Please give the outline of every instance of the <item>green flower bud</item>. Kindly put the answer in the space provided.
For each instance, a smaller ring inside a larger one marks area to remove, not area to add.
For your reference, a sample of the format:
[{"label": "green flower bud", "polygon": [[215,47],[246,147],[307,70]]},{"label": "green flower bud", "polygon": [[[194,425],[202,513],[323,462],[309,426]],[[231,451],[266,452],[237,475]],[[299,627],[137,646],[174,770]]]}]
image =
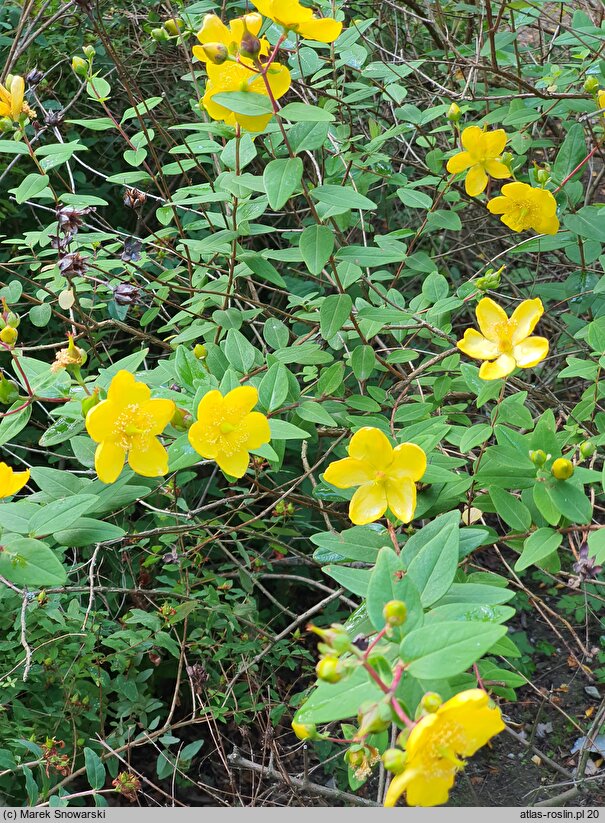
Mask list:
[{"label": "green flower bud", "polygon": [[461,117],[461,111],[458,105],[454,101],[450,106],[447,112],[446,117],[450,122],[454,123],[458,123]]},{"label": "green flower bud", "polygon": [[405,622],[407,615],[407,608],[405,602],[398,600],[392,600],[387,602],[383,609],[383,616],[387,625],[393,627],[400,626]]},{"label": "green flower bud", "polygon": [[81,407],[82,415],[85,419],[90,410],[101,402],[99,395],[99,389],[95,388],[92,394],[85,397],[81,402]]},{"label": "green flower bud", "polygon": [[542,467],[546,462],[548,458],[546,454],[542,449],[538,449],[529,452],[529,457],[533,464],[537,467]]},{"label": "green flower bud", "polygon": [[574,471],[574,467],[570,460],[563,458],[559,458],[552,463],[551,472],[554,477],[559,480],[566,480],[572,477]]},{"label": "green flower bud", "polygon": [[348,633],[344,627],[339,624],[333,624],[327,629],[322,629],[310,623],[307,627],[308,630],[318,635],[329,649],[337,654],[341,654],[349,650],[351,646],[351,640]]},{"label": "green flower bud", "polygon": [[411,732],[411,729],[405,727],[398,735],[396,739],[396,745],[402,749],[404,749],[407,743],[409,736]]},{"label": "green flower bud", "polygon": [[13,130],[13,122],[11,118],[5,116],[0,118],[0,133],[4,133]]},{"label": "green flower bud", "polygon": [[401,773],[405,768],[407,757],[405,752],[396,748],[390,748],[385,751],[382,756],[383,764],[386,770],[395,774]]},{"label": "green flower bud", "polygon": [[96,54],[96,52],[93,46],[91,45],[85,45],[82,50],[84,54],[87,58],[88,60],[92,60]]},{"label": "green flower bud", "polygon": [[542,185],[544,185],[549,182],[551,176],[549,170],[545,168],[539,168],[536,173],[536,181]]},{"label": "green flower bud", "polygon": [[590,94],[594,94],[598,91],[599,87],[599,82],[597,78],[593,75],[589,75],[586,79],[584,83],[583,87],[586,92]]},{"label": "green flower bud", "polygon": [[207,355],[207,348],[203,345],[198,343],[194,346],[193,351],[194,356],[198,359],[205,359]]},{"label": "green flower bud", "polygon": [[192,415],[183,408],[177,407],[170,422],[173,427],[179,431],[188,431],[193,422]]},{"label": "green flower bud", "polygon": [[11,311],[8,311],[5,316],[6,325],[11,326],[14,328],[18,328],[20,321],[20,317],[15,313]]},{"label": "green flower bud", "polygon": [[369,734],[383,731],[391,725],[393,718],[392,712],[390,706],[383,702],[378,703],[365,703],[360,707],[358,715],[358,721],[359,727],[357,737],[362,738]]},{"label": "green flower bud", "polygon": [[244,34],[240,43],[239,52],[242,56],[253,59],[259,56],[261,45],[260,40],[249,32],[247,30]]},{"label": "green flower bud", "polygon": [[228,59],[229,55],[228,49],[224,44],[217,42],[204,44],[202,47],[205,54],[210,62],[216,65],[221,65]]},{"label": "green flower bud", "polygon": [[169,39],[169,35],[165,28],[154,28],[151,32],[151,37],[157,42],[167,42]]},{"label": "green flower bud", "polygon": [[595,445],[592,441],[588,440],[582,442],[579,447],[580,453],[582,457],[586,459],[592,457],[597,449]]},{"label": "green flower bud", "polygon": [[71,63],[72,70],[79,76],[85,78],[89,71],[89,66],[88,62],[81,57],[77,56],[73,56]]},{"label": "green flower bud", "polygon": [[316,725],[312,723],[302,723],[292,720],[291,726],[297,738],[301,740],[315,739],[317,735]]},{"label": "green flower bud", "polygon": [[338,657],[334,655],[329,655],[322,658],[318,663],[316,667],[316,674],[320,680],[333,684],[339,682],[342,678],[344,673],[344,669]]},{"label": "green flower bud", "polygon": [[420,704],[423,710],[427,713],[435,713],[441,705],[443,701],[440,695],[434,692],[428,692],[421,698]]},{"label": "green flower bud", "polygon": [[173,36],[177,36],[181,31],[183,25],[183,21],[179,18],[170,18],[164,22],[163,26],[168,33]]}]

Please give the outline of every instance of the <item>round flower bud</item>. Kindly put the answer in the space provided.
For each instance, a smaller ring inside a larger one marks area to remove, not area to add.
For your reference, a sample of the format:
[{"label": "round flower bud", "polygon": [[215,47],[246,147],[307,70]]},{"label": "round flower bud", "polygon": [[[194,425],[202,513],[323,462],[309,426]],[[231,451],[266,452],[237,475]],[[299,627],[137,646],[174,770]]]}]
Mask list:
[{"label": "round flower bud", "polygon": [[407,757],[406,753],[399,749],[395,748],[390,748],[385,751],[382,756],[383,764],[386,770],[396,774],[401,773],[405,768]]},{"label": "round flower bud", "polygon": [[4,133],[13,129],[13,123],[11,118],[5,116],[0,118],[0,133]]},{"label": "round flower bud", "polygon": [[559,458],[552,464],[551,472],[554,477],[559,480],[567,480],[574,474],[574,467],[570,460],[563,458]]},{"label": "round flower bud", "polygon": [[186,410],[177,406],[170,422],[175,429],[179,431],[188,431],[193,422],[192,415]]},{"label": "round flower bud", "polygon": [[261,46],[260,40],[249,32],[247,30],[244,34],[240,43],[239,52],[242,56],[253,59],[259,56]]},{"label": "round flower bud", "polygon": [[81,409],[82,415],[85,419],[90,410],[100,402],[99,389],[95,388],[92,394],[87,396],[81,400]]},{"label": "round flower bud", "polygon": [[459,122],[461,115],[461,111],[458,105],[454,101],[450,106],[447,112],[446,117],[450,122],[455,123]]},{"label": "round flower bud", "polygon": [[92,60],[96,54],[96,52],[93,46],[89,44],[90,45],[85,45],[82,50],[87,59]]},{"label": "round flower bud", "polygon": [[327,655],[318,662],[316,668],[316,673],[319,679],[332,684],[339,682],[343,676],[343,668],[339,659],[334,655]]},{"label": "round flower bud", "polygon": [[595,444],[592,441],[588,440],[582,442],[579,447],[580,453],[583,459],[589,458],[593,456],[596,450]]},{"label": "round flower bud", "polygon": [[202,359],[206,358],[207,354],[207,348],[203,345],[198,343],[194,346],[193,351],[194,356],[198,359]]},{"label": "round flower bud", "polygon": [[530,459],[535,466],[540,467],[544,465],[548,459],[546,454],[543,450],[539,449],[528,452]]},{"label": "round flower bud", "polygon": [[18,328],[20,321],[20,317],[15,313],[9,310],[5,315],[5,321],[8,326],[12,326],[14,328]]},{"label": "round flower bud", "polygon": [[292,720],[291,726],[297,738],[303,740],[313,739],[316,737],[317,733],[315,724],[311,723],[302,723]]},{"label": "round flower bud", "polygon": [[151,37],[157,42],[165,42],[169,40],[169,35],[165,28],[154,28],[151,32]]},{"label": "round flower bud", "polygon": [[4,343],[8,345],[14,345],[16,342],[18,337],[18,333],[16,329],[11,326],[5,326],[0,332],[0,340]]},{"label": "round flower bud", "polygon": [[536,179],[539,184],[544,185],[549,181],[551,176],[549,170],[543,168],[539,168],[536,173]]},{"label": "round flower bud", "polygon": [[590,94],[595,94],[599,88],[599,80],[593,75],[589,75],[586,79],[583,87],[586,92]]},{"label": "round flower bud", "polygon": [[427,692],[422,698],[420,703],[423,710],[428,713],[434,713],[438,710],[442,703],[442,699],[440,695],[434,692]]},{"label": "round flower bud", "polygon": [[164,27],[169,34],[173,36],[180,34],[181,28],[183,24],[182,20],[178,18],[170,18],[163,23]]},{"label": "round flower bud", "polygon": [[77,56],[73,56],[71,64],[72,69],[78,76],[85,77],[87,76],[89,70],[89,66],[88,62],[81,57]]},{"label": "round flower bud", "polygon": [[383,609],[383,616],[387,625],[393,627],[400,626],[405,622],[407,615],[407,608],[405,602],[398,600],[392,600],[387,602]]},{"label": "round flower bud", "polygon": [[228,59],[229,55],[228,49],[222,43],[216,42],[204,44],[202,47],[205,54],[210,62],[216,65],[221,65]]}]

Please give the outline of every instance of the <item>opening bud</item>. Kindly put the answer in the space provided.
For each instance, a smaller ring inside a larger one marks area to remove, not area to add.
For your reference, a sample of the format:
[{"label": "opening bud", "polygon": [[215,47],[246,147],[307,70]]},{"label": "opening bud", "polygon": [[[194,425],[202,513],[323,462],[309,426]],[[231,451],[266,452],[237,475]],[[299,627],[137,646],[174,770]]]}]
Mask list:
[{"label": "opening bud", "polygon": [[398,600],[392,600],[387,602],[383,609],[383,616],[388,626],[393,627],[401,626],[405,621],[407,617],[407,608],[405,602]]},{"label": "opening bud", "polygon": [[183,25],[183,21],[179,18],[170,18],[164,22],[163,26],[169,34],[173,36],[177,36],[181,31]]},{"label": "opening bud", "polygon": [[344,674],[344,668],[339,659],[339,658],[334,655],[327,655],[318,662],[316,668],[316,673],[319,679],[332,684],[337,683],[341,680]]},{"label": "opening bud", "polygon": [[385,751],[382,756],[383,764],[386,770],[396,774],[401,773],[404,769],[406,764],[407,756],[405,752],[396,748],[390,748]]},{"label": "opening bud", "polygon": [[207,59],[212,63],[216,65],[221,65],[228,59],[229,55],[227,47],[221,43],[217,42],[204,44],[202,47]]},{"label": "opening bud", "polygon": [[79,76],[83,78],[87,76],[89,70],[89,66],[88,62],[81,57],[77,56],[73,56],[71,63],[72,70]]},{"label": "opening bud", "polygon": [[192,424],[193,420],[192,415],[186,410],[177,406],[176,409],[170,422],[173,427],[179,431],[188,431]]},{"label": "opening bud", "polygon": [[95,388],[92,394],[85,397],[81,402],[81,409],[83,417],[85,418],[90,410],[100,402],[99,389]]},{"label": "opening bud", "polygon": [[311,723],[301,723],[293,720],[291,724],[292,729],[298,739],[302,740],[315,739],[317,736],[317,732],[315,724]]},{"label": "opening bud", "polygon": [[450,106],[447,112],[446,117],[450,122],[454,123],[458,123],[461,117],[461,111],[458,105],[454,101]]},{"label": "opening bud", "polygon": [[559,480],[567,480],[574,474],[574,467],[570,460],[563,458],[559,458],[552,463],[551,472],[554,477]]},{"label": "opening bud", "polygon": [[96,52],[93,46],[91,45],[85,45],[82,50],[84,54],[88,60],[92,60],[95,56]]},{"label": "opening bud", "polygon": [[351,646],[351,640],[345,628],[339,624],[333,624],[327,629],[322,629],[312,624],[308,624],[307,630],[311,631],[319,636],[323,640],[326,647],[331,651],[341,654],[349,650]]},{"label": "opening bud", "polygon": [[548,458],[547,454],[541,449],[529,451],[529,457],[533,464],[537,467],[542,467],[546,462]]}]

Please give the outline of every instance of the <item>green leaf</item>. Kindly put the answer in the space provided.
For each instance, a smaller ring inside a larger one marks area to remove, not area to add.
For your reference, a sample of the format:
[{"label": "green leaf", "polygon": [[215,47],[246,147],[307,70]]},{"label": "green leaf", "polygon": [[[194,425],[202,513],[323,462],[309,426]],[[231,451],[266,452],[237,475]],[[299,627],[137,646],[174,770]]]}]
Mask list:
[{"label": "green leaf", "polygon": [[545,483],[537,481],[533,487],[532,493],[534,502],[538,510],[547,523],[554,526],[559,523],[562,513],[551,498],[547,491]]},{"label": "green leaf", "polygon": [[456,510],[440,516],[410,537],[402,551],[402,559],[408,575],[420,593],[423,606],[430,606],[442,597],[449,590],[454,578],[459,558],[459,527],[460,513]]},{"label": "green leaf", "polygon": [[84,755],[86,772],[87,778],[91,788],[98,790],[102,789],[105,783],[106,776],[105,767],[97,753],[88,747],[84,747]]},{"label": "green leaf", "polygon": [[57,500],[41,508],[31,519],[29,524],[30,534],[34,536],[51,535],[58,531],[66,529],[74,523],[84,514],[93,508],[97,502],[97,495],[85,494],[79,494]]},{"label": "green leaf", "polygon": [[408,575],[404,575],[402,561],[391,547],[382,547],[379,552],[375,567],[372,571],[367,592],[367,611],[373,626],[379,632],[385,625],[383,614],[384,606],[391,600],[403,601],[407,608],[407,618],[402,628],[406,633],[417,627],[423,618],[423,611],[418,590]]},{"label": "green leaf", "polygon": [[372,374],[377,364],[376,355],[373,348],[368,345],[360,345],[355,348],[351,354],[350,363],[354,374],[357,379],[361,381],[366,381]]},{"label": "green leaf", "polygon": [[0,553],[0,574],[17,586],[62,586],[68,577],[66,571],[58,559],[45,542],[25,537],[11,537]]},{"label": "green leaf", "polygon": [[310,273],[316,275],[320,274],[332,254],[334,247],[334,236],[333,231],[326,226],[322,225],[312,225],[304,229],[300,236],[299,245],[303,260]]},{"label": "green leaf", "polygon": [[34,198],[42,192],[47,186],[49,182],[49,176],[37,173],[31,173],[25,177],[16,189],[10,189],[11,193],[14,193],[16,202],[21,204],[30,199]]},{"label": "green leaf", "polygon": [[416,189],[404,187],[405,188],[399,188],[396,193],[403,204],[410,208],[429,209],[432,205],[432,198],[428,195]]},{"label": "green leaf", "polygon": [[221,92],[213,95],[212,101],[235,113],[250,116],[261,116],[269,114],[273,111],[272,105],[267,95],[249,91],[248,92],[240,91],[238,92]]},{"label": "green leaf", "polygon": [[[553,179],[559,184],[573,171],[584,158],[586,154],[586,141],[584,127],[578,123],[574,123],[570,127],[553,164],[552,171]],[[577,179],[577,175],[581,175],[585,172],[583,167],[569,181]]]},{"label": "green leaf", "polygon": [[489,491],[492,500],[496,508],[496,512],[508,526],[518,531],[524,532],[530,528],[532,520],[529,509],[516,497],[508,492],[498,487],[492,487]]},{"label": "green leaf", "polygon": [[548,528],[541,528],[537,530],[525,540],[522,553],[516,562],[514,567],[515,571],[521,571],[532,565],[538,565],[540,561],[547,557],[557,550],[562,541],[562,535]]},{"label": "green leaf", "polygon": [[311,191],[311,194],[314,199],[329,206],[333,206],[342,207],[348,210],[355,209],[371,210],[377,208],[376,204],[368,198],[360,194],[350,186],[342,186],[328,184],[319,186]]},{"label": "green leaf", "polygon": [[320,308],[320,333],[324,339],[329,340],[341,329],[350,316],[352,308],[352,299],[348,294],[329,295],[324,299]]},{"label": "green leaf", "polygon": [[40,507],[36,504],[22,499],[17,502],[11,503],[3,503],[0,510],[1,514],[0,523],[0,535],[3,531],[26,535],[29,533],[29,521]]},{"label": "green leaf", "polygon": [[296,719],[301,722],[321,724],[344,719],[356,716],[360,705],[365,701],[375,701],[384,695],[375,682],[369,679],[364,669],[359,666],[352,675],[335,684],[319,682],[309,698],[300,708],[296,714]]},{"label": "green leaf", "polygon": [[605,241],[605,211],[592,206],[586,206],[581,208],[574,214],[567,214],[563,219],[564,226],[577,235],[602,242]]},{"label": "green leaf", "polygon": [[586,524],[591,522],[592,516],[592,506],[589,500],[580,487],[577,486],[567,480],[553,482],[553,485],[546,485],[546,491],[555,507],[557,507],[566,518],[575,524]]},{"label": "green leaf", "polygon": [[430,624],[414,630],[403,638],[400,649],[401,659],[408,664],[406,671],[416,679],[436,679],[453,677],[462,673],[487,652],[507,631],[507,627],[490,623],[446,621],[442,623]]},{"label": "green leaf", "polygon": [[347,589],[352,593],[361,597],[366,597],[371,571],[364,569],[351,568],[335,565],[322,566],[322,571]]},{"label": "green leaf", "polygon": [[[379,549],[388,543],[389,537],[384,530],[378,531],[369,526],[355,526],[340,533],[322,532],[311,536],[311,541],[323,551],[322,557],[325,559],[325,553],[331,553],[338,556],[341,560],[345,559],[375,564]],[[320,562],[327,562],[323,559],[319,559],[317,551],[313,557]]]},{"label": "green leaf", "polygon": [[263,174],[263,180],[270,207],[274,210],[280,210],[301,185],[303,162],[299,157],[280,159],[273,160],[268,163]]},{"label": "green leaf", "polygon": [[269,422],[271,433],[271,438],[277,440],[307,439],[311,435],[306,431],[286,421],[271,418]]},{"label": "green leaf", "polygon": [[289,386],[288,371],[284,365],[279,363],[274,363],[268,370],[261,381],[259,388],[259,401],[264,410],[271,412],[282,406],[288,394]]},{"label": "green leaf", "polygon": [[96,544],[118,539],[126,534],[125,530],[113,524],[86,517],[80,517],[71,527],[54,532],[54,538],[60,546],[78,547],[92,546]]},{"label": "green leaf", "polygon": [[16,413],[15,410],[24,404],[24,399],[17,399],[4,414],[5,415],[0,422],[0,446],[1,446],[13,439],[27,424],[30,418],[32,410],[31,403]]},{"label": "green leaf", "polygon": [[[279,116],[291,121],[308,122],[331,122],[335,120],[334,115],[324,109],[317,106],[307,104],[307,103],[294,102],[286,105],[279,111]],[[217,95],[212,99],[216,99]]]},{"label": "green leaf", "polygon": [[91,99],[101,102],[106,101],[109,97],[111,89],[110,84],[103,78],[95,75],[87,84],[87,93]]},{"label": "green leaf", "polygon": [[235,329],[230,329],[227,334],[224,350],[226,356],[231,366],[238,372],[242,374],[248,373],[251,369],[255,360],[255,349],[243,334],[239,331]]},{"label": "green leaf", "polygon": [[19,142],[12,140],[8,140],[0,139],[0,154],[21,154],[25,155],[29,153],[28,147],[23,142]]}]

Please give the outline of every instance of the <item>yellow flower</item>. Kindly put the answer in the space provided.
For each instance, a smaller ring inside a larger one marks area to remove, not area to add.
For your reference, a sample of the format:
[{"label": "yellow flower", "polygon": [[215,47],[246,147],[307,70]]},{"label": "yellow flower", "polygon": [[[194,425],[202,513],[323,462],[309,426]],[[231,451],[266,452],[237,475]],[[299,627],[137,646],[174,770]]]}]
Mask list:
[{"label": "yellow flower", "polygon": [[23,77],[16,75],[13,76],[9,75],[6,80],[7,86],[0,85],[0,117],[8,117],[16,122],[23,111],[30,117],[35,117],[35,113],[24,100],[25,83]]},{"label": "yellow flower", "polygon": [[[238,125],[251,132],[263,131],[273,115],[271,113],[256,115],[247,115],[236,113],[214,101],[214,95],[226,92],[249,92],[269,97],[262,75],[239,63],[228,61],[220,65],[207,64],[208,79],[202,103],[210,117],[215,120],[221,120],[230,125]],[[273,96],[277,100],[287,92],[291,83],[290,71],[285,67],[277,63],[272,63],[267,70],[266,77]]]},{"label": "yellow flower", "polygon": [[122,369],[113,377],[105,400],[89,410],[86,417],[86,427],[89,435],[98,445],[95,454],[95,467],[100,480],[105,483],[112,483],[118,478],[127,456],[130,467],[135,473],[147,477],[164,476],[168,471],[168,458],[166,450],[157,439],[171,419],[175,410],[174,401],[166,399],[151,399],[151,392],[148,386],[135,380],[134,375]]},{"label": "yellow flower", "polygon": [[460,693],[443,704],[437,711],[422,718],[411,732],[406,744],[407,759],[404,771],[394,777],[389,787],[385,801],[385,807],[393,807],[404,792],[409,806],[436,806],[446,802],[457,771],[464,767],[465,762],[458,758],[471,756],[491,739],[505,729],[499,708],[495,706],[490,707],[488,694],[480,689],[472,689]]},{"label": "yellow flower", "polygon": [[388,507],[392,513],[404,523],[410,522],[413,518],[416,506],[416,491],[415,482],[421,479],[426,469],[426,455],[420,447],[411,443],[400,444],[393,449],[387,437],[377,428],[364,427],[354,434],[348,447],[349,457],[331,463],[324,474],[325,481],[338,488],[343,489],[359,486],[351,499],[349,507],[349,517],[354,524],[363,525],[376,521],[384,515]]},{"label": "yellow flower", "polygon": [[[202,46],[210,44],[220,44],[226,47],[228,54],[234,57],[239,53],[242,39],[247,31],[250,35],[257,36],[262,24],[261,14],[251,13],[231,21],[228,28],[216,14],[207,14],[204,18],[202,27],[196,36],[202,45],[193,46],[192,52],[199,60],[207,63],[210,58]],[[260,42],[261,46],[260,55],[263,56],[269,53],[269,42],[261,37]],[[253,66],[252,61],[248,60],[247,65]],[[245,58],[240,58],[241,62],[246,62]]]},{"label": "yellow flower", "polygon": [[597,100],[598,109],[605,109],[605,89],[602,89],[598,91]]},{"label": "yellow flower", "polygon": [[227,475],[240,479],[245,473],[249,464],[249,452],[270,441],[270,430],[267,417],[263,413],[251,411],[258,401],[258,393],[255,387],[247,385],[233,389],[224,396],[217,390],[210,391],[201,399],[197,411],[197,421],[189,428],[188,438],[193,448],[204,458],[214,460]]},{"label": "yellow flower", "polygon": [[23,488],[30,478],[30,471],[16,472],[4,462],[0,462],[0,498],[11,497]]},{"label": "yellow flower", "polygon": [[500,157],[507,141],[507,136],[504,130],[500,129],[485,133],[479,126],[471,126],[464,129],[461,136],[461,141],[465,151],[460,152],[451,157],[447,164],[447,171],[455,175],[468,169],[465,181],[465,191],[470,196],[477,196],[485,190],[488,182],[488,174],[492,177],[498,179],[511,178],[511,173],[509,169],[502,161]]},{"label": "yellow flower", "polygon": [[311,10],[302,6],[298,0],[252,0],[253,4],[261,14],[269,18],[285,29],[293,31],[303,38],[324,43],[330,43],[337,39],[342,29],[342,23],[332,18],[318,18],[314,16]]},{"label": "yellow flower", "polygon": [[465,331],[463,339],[457,342],[457,346],[462,352],[473,358],[490,362],[483,362],[478,375],[485,380],[492,380],[504,377],[511,373],[515,367],[528,368],[535,366],[547,356],[549,348],[548,340],[538,336],[530,336],[544,311],[540,298],[523,301],[515,310],[509,320],[504,309],[489,298],[483,298],[476,306],[476,316],[481,333],[472,328]]},{"label": "yellow flower", "polygon": [[503,185],[501,195],[489,201],[487,205],[489,211],[494,214],[502,215],[501,221],[514,231],[519,232],[529,229],[534,229],[537,233],[553,235],[557,233],[559,226],[559,221],[556,215],[557,203],[552,193],[544,189],[534,188],[523,182],[514,182]]}]

